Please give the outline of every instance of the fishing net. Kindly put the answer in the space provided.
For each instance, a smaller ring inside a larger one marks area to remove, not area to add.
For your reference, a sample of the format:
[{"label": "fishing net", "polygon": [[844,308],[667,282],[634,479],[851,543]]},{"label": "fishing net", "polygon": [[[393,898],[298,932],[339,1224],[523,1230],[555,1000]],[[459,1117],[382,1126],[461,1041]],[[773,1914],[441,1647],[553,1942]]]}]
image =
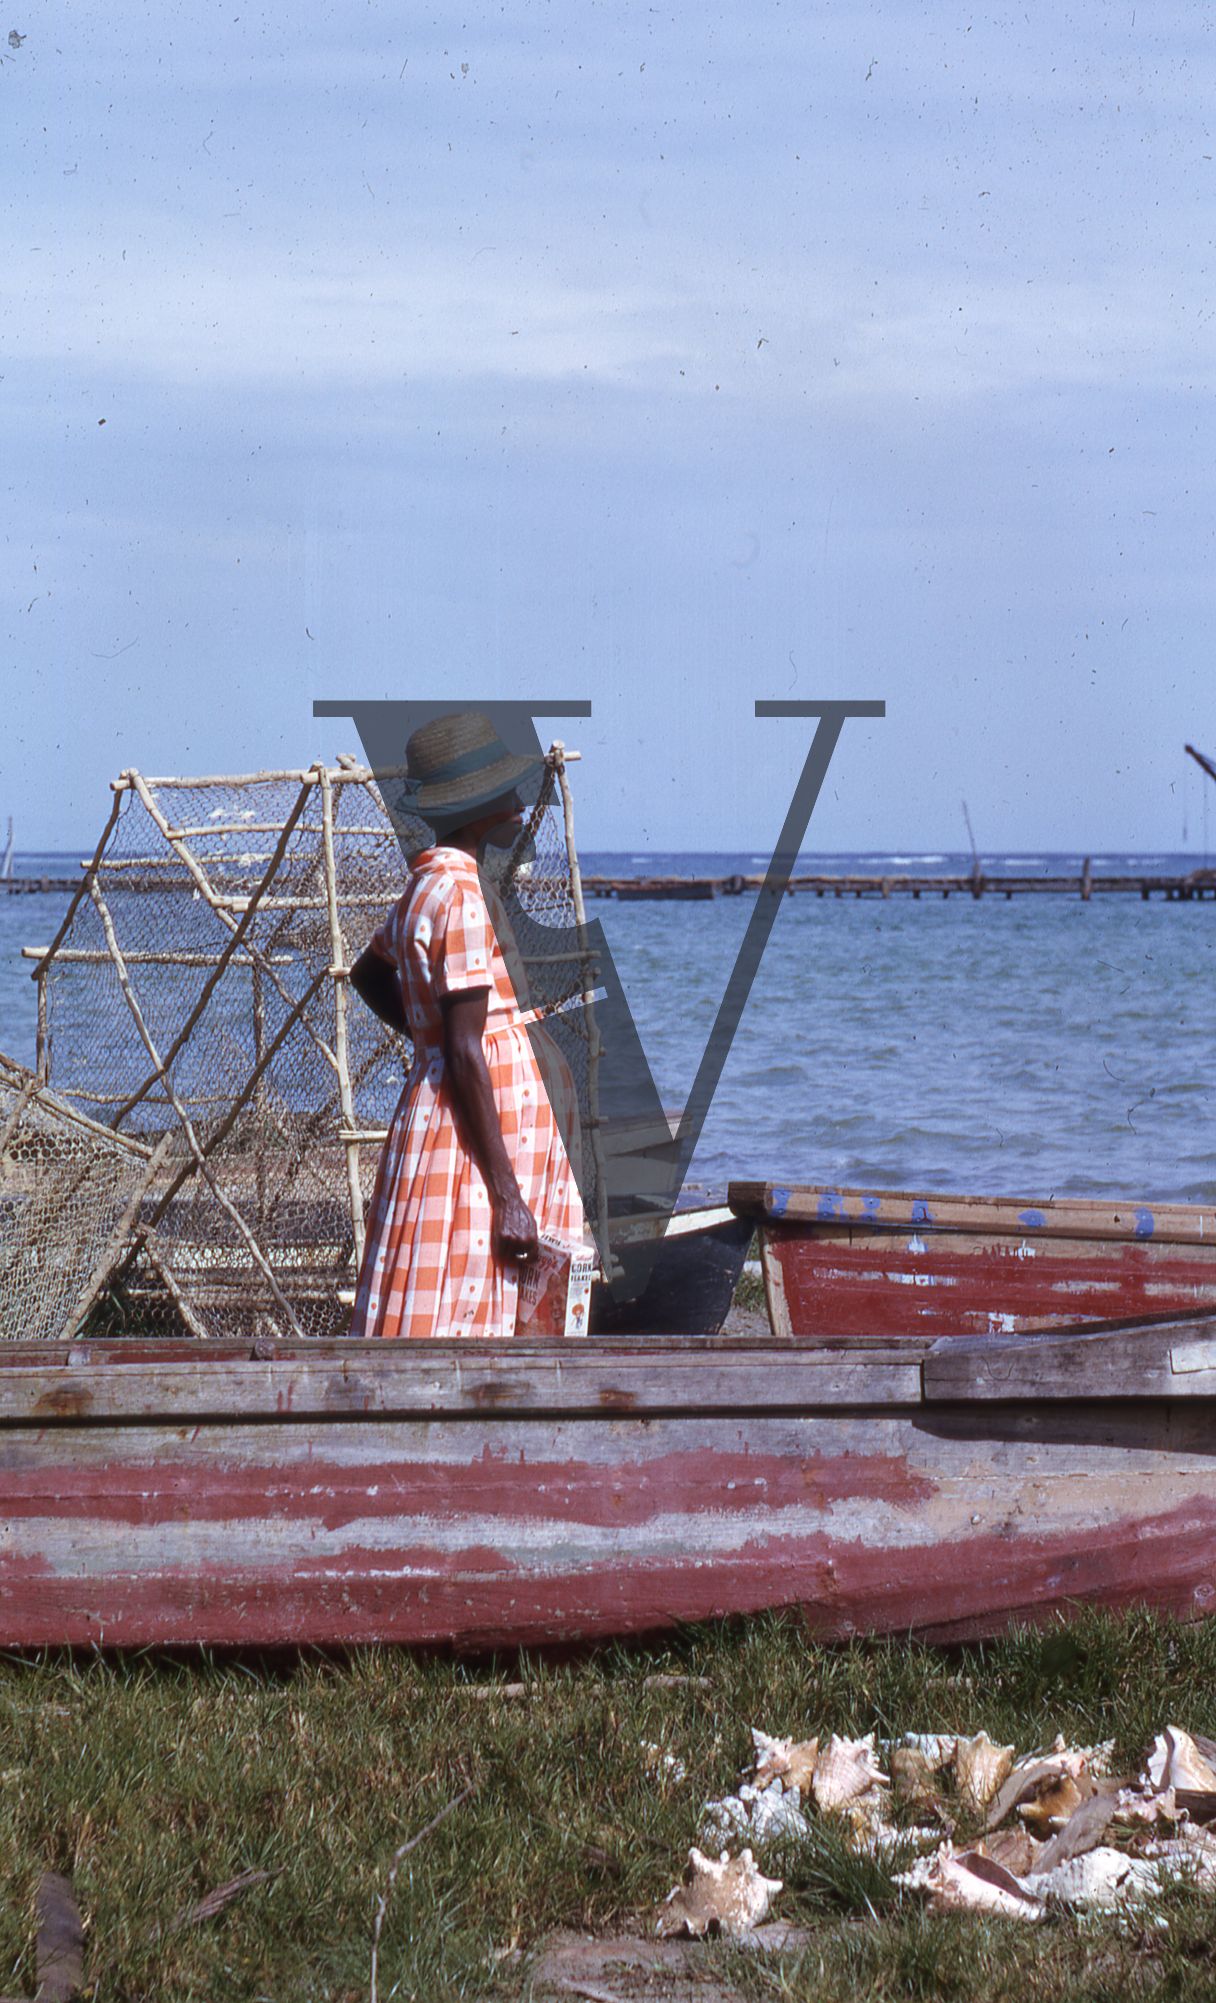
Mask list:
[{"label": "fishing net", "polygon": [[0,1055],[0,1336],[11,1340],[51,1339],[78,1327],[126,1240],[126,1235],[152,1168],[152,1151],[84,1120],[54,1097],[31,1072]]},{"label": "fishing net", "polygon": [[[347,972],[407,884],[403,850],[423,845],[431,831],[396,814],[391,779],[344,759],[334,768],[236,778],[149,780],[132,771],[116,782],[113,814],[58,937],[39,962],[39,1067],[64,1102],[158,1162],[134,1218],[123,1283],[142,1320],[209,1336],[331,1336],[345,1331],[381,1145],[412,1055],[408,1040],[387,1029],[350,989]],[[486,867],[508,916],[521,1002],[541,1015],[569,1062],[581,1106],[588,1098],[589,1027],[580,999],[589,973],[577,946],[569,846],[557,809],[558,764],[551,754],[520,840]]]}]

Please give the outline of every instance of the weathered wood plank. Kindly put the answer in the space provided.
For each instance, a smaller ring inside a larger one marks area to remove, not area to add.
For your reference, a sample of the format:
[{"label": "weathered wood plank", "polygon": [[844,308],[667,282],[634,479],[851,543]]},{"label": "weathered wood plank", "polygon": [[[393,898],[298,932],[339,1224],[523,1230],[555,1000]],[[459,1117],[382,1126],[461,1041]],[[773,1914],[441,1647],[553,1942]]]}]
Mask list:
[{"label": "weathered wood plank", "polygon": [[[132,1363],[289,1359],[336,1360],[410,1353],[433,1359],[474,1359],[506,1355],[538,1359],[551,1365],[575,1356],[642,1358],[670,1349],[683,1355],[741,1355],[787,1357],[787,1349],[768,1338],[713,1335],[630,1334],[606,1335],[595,1340],[523,1336],[504,1342],[478,1342],[467,1339],[391,1341],[332,1338],[299,1339],[255,1338],[130,1337],[61,1341],[7,1340],[0,1344],[0,1375],[12,1368],[43,1368],[53,1364],[104,1367]],[[818,1354],[831,1347],[853,1354],[876,1350],[905,1356],[915,1354],[915,1344],[893,1343],[887,1337],[851,1334],[806,1345],[808,1353]]]},{"label": "weathered wood plank", "polygon": [[546,1345],[382,1342],[327,1344],[319,1355],[300,1345],[265,1358],[199,1342],[188,1356],[144,1356],[129,1362],[95,1345],[67,1350],[52,1364],[28,1355],[13,1369],[0,1352],[0,1425],[236,1420],[256,1422],[398,1415],[482,1417],[488,1414],[599,1414],[775,1410],[920,1402],[920,1347],[879,1347],[642,1341],[633,1343],[551,1342]]},{"label": "weathered wood plank", "polygon": [[854,1189],[739,1180],[730,1182],[727,1196],[735,1214],[778,1222],[813,1224],[829,1230],[848,1223],[869,1232],[916,1230],[920,1232],[958,1231],[1109,1240],[1200,1245],[1216,1256],[1216,1210],[1209,1207],[1161,1203],[1112,1202],[1101,1199],[1057,1198],[1041,1203],[985,1196]]},{"label": "weathered wood plank", "polygon": [[1174,1323],[1082,1333],[1051,1332],[1031,1337],[945,1338],[934,1345],[921,1366],[926,1401],[1055,1400],[1201,1399],[1216,1396],[1216,1340],[1201,1337],[1211,1321],[1196,1324]]}]

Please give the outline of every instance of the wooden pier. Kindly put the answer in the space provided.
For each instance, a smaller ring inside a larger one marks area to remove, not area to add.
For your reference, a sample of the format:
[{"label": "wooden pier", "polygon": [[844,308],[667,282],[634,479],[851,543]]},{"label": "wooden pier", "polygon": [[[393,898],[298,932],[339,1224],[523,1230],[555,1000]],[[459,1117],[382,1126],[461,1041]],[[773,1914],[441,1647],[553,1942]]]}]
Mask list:
[{"label": "wooden pier", "polygon": [[[1087,861],[1079,875],[988,875],[980,871],[957,875],[863,874],[794,874],[783,893],[838,898],[948,898],[952,895],[979,899],[986,896],[1010,900],[1016,895],[1067,895],[1087,902],[1097,896],[1138,894],[1144,902],[1157,897],[1170,901],[1216,900],[1216,868],[1199,869],[1184,876],[1153,874],[1096,875]],[[658,900],[705,900],[760,891],[766,882],[763,874],[740,874],[718,877],[615,877],[584,875],[584,894],[627,901]]]},{"label": "wooden pier", "polygon": [[71,877],[60,877],[42,876],[32,877],[20,876],[0,877],[0,894],[18,895],[23,894],[56,893],[72,894],[78,887],[80,879],[78,874]]},{"label": "wooden pier", "polygon": [[[990,875],[980,872],[952,875],[798,873],[790,878],[784,893],[840,898],[948,898],[952,896],[1005,898],[1028,895],[1068,895],[1089,902],[1094,896],[1138,894],[1142,900],[1191,901],[1216,900],[1216,868],[1200,869],[1183,876],[1156,874],[1096,875],[1087,864],[1079,875]],[[583,876],[584,895],[621,901],[704,901],[761,891],[766,880],[762,873],[710,877],[663,875],[636,877]],[[0,894],[73,893],[78,887],[79,877],[0,877]],[[127,878],[123,890],[163,893],[171,886],[151,878]]]}]

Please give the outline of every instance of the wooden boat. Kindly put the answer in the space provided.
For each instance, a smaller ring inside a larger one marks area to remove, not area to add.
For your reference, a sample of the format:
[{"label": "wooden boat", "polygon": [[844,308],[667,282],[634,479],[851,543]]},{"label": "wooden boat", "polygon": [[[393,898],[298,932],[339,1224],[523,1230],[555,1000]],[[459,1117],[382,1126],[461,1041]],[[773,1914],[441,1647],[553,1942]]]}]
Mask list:
[{"label": "wooden boat", "polygon": [[1042,1334],[745,1342],[719,1338],[453,1343],[117,1341],[5,1345],[0,1357],[0,1644],[11,1645],[446,1643],[468,1651],[594,1639],[773,1607],[797,1608],[820,1637],[913,1630],[933,1639],[973,1636],[1077,1602],[1148,1603],[1193,1616],[1216,1606],[1216,1318]]},{"label": "wooden boat", "polygon": [[781,1185],[738,1181],[728,1188],[731,1208],[758,1229],[769,1317],[776,1335],[794,1337],[852,1333],[900,1337],[925,1332],[959,1336],[1073,1326],[1093,1320],[1132,1321],[1205,1309],[1216,1314],[1216,1210],[1197,1206],[1066,1199],[1024,1203],[997,1198]]}]

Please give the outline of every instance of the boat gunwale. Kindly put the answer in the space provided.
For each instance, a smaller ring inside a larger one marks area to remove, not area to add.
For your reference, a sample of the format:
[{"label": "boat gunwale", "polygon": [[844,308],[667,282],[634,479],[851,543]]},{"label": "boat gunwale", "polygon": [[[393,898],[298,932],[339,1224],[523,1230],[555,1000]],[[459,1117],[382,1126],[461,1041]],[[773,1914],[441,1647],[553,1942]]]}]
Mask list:
[{"label": "boat gunwale", "polygon": [[334,1340],[292,1341],[120,1337],[6,1344],[0,1352],[0,1433],[19,1427],[327,1423],[367,1420],[602,1420],[874,1411],[1002,1402],[1095,1404],[1137,1398],[1191,1401],[1216,1395],[1216,1316],[1204,1314],[977,1336],[840,1337],[792,1340],[728,1336],[634,1336],[609,1339],[525,1338],[501,1342]]},{"label": "boat gunwale", "polygon": [[0,1431],[23,1426],[333,1422],[355,1420],[570,1420],[765,1414],[920,1405],[922,1364],[930,1339],[787,1343],[773,1338],[632,1336],[608,1339],[524,1338],[503,1342],[348,1339],[301,1341],[116,1338],[6,1345],[0,1353]]},{"label": "boat gunwale", "polygon": [[1140,1246],[1151,1253],[1154,1247],[1182,1244],[1216,1249],[1216,1209],[1212,1205],[1065,1196],[1039,1202],[1011,1197],[877,1189],[842,1185],[782,1184],[772,1181],[731,1180],[727,1201],[738,1218],[793,1236],[886,1235],[913,1232],[925,1238],[969,1234],[979,1237],[1064,1238]]}]

